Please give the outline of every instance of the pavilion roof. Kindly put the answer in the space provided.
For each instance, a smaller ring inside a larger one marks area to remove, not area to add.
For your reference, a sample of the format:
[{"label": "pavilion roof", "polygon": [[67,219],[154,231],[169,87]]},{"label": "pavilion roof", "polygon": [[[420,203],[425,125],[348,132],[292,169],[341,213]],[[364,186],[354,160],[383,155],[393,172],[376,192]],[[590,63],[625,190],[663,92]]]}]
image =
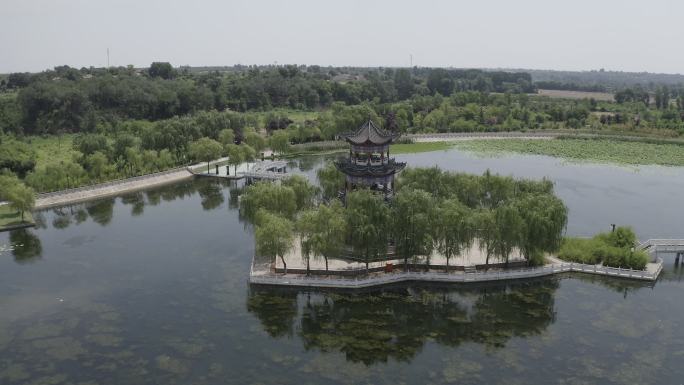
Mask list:
[{"label": "pavilion roof", "polygon": [[400,136],[400,134],[384,130],[375,125],[372,120],[368,120],[353,133],[345,133],[340,136],[350,143],[358,145],[380,145],[389,144]]}]

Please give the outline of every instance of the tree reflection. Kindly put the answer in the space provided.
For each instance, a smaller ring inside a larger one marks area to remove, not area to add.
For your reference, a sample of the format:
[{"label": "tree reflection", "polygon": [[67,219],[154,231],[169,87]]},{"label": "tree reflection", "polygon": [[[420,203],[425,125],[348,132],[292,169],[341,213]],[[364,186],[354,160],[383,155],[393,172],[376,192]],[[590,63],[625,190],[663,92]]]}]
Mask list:
[{"label": "tree reflection", "polygon": [[211,210],[219,207],[224,202],[224,198],[221,186],[220,184],[213,181],[209,181],[205,182],[201,183],[198,187],[198,192],[201,199],[201,205],[204,210]]},{"label": "tree reflection", "polygon": [[255,314],[260,320],[265,331],[272,337],[278,337],[286,335],[292,335],[292,327],[294,320],[298,313],[297,298],[297,292],[291,291],[281,291],[275,292],[259,290],[255,288],[251,288],[247,304],[248,311]]},{"label": "tree reflection", "polygon": [[107,226],[111,222],[113,215],[113,210],[115,203],[115,198],[107,198],[90,203],[86,205],[86,211],[94,221],[102,226]]},{"label": "tree reflection", "polygon": [[468,342],[479,343],[491,348],[501,348],[513,337],[525,337],[541,333],[555,320],[554,295],[559,281],[552,279],[508,286],[493,286],[477,289],[398,288],[369,293],[330,293],[308,294],[253,287],[248,302],[248,310],[259,318],[265,330],[275,337],[294,333],[294,324],[299,324],[298,333],[306,349],[316,349],[326,352],[343,352],[349,361],[370,365],[390,360],[411,361],[429,339],[448,346],[455,346]]},{"label": "tree reflection", "polygon": [[42,245],[40,239],[30,231],[26,229],[10,230],[9,238],[15,262],[22,264],[25,263],[34,262],[42,256]]},{"label": "tree reflection", "polygon": [[138,216],[144,214],[144,208],[146,204],[144,194],[141,192],[137,192],[128,194],[121,197],[121,202],[126,205],[132,205],[131,212],[131,216]]}]

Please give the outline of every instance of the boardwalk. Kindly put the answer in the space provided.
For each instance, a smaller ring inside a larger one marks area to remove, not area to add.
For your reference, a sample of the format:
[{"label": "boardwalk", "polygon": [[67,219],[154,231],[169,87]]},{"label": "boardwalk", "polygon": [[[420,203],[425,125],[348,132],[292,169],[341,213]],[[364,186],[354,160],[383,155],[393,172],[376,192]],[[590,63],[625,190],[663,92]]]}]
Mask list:
[{"label": "boardwalk", "polygon": [[513,280],[540,277],[569,272],[578,272],[638,280],[647,281],[656,281],[662,269],[662,259],[654,263],[650,264],[649,269],[642,271],[566,262],[549,264],[539,267],[530,268],[469,273],[465,272],[407,272],[381,273],[360,277],[351,278],[306,276],[298,274],[277,275],[273,274],[264,274],[252,268],[250,272],[249,282],[253,284],[282,286],[357,289],[406,282],[468,283]]},{"label": "boardwalk", "polygon": [[233,170],[232,166],[222,165],[215,167],[221,162],[227,160],[227,158],[218,159],[209,172],[205,172],[206,168],[195,167],[189,170],[196,175],[206,177],[213,177],[233,179],[241,179],[245,178],[249,179],[270,180],[280,180],[292,176],[286,173],[287,167],[287,162],[283,161],[259,161],[251,163],[244,163],[238,166],[237,171],[233,175],[228,174],[228,166]]},{"label": "boardwalk", "polygon": [[[555,257],[548,257],[549,263],[543,266],[537,267],[514,269],[495,269],[487,271],[475,271],[469,268],[465,271],[447,272],[438,271],[420,272],[412,272],[397,271],[390,273],[372,273],[364,276],[344,277],[335,275],[325,276],[307,276],[300,274],[277,274],[273,272],[271,264],[257,264],[253,262],[250,271],[249,281],[251,284],[283,286],[355,289],[405,282],[469,283],[512,280],[540,277],[563,273],[576,272],[645,281],[657,281],[663,267],[663,260],[657,257],[654,262],[648,263],[646,269],[642,271],[610,267],[598,265],[590,265],[563,261]],[[684,239],[649,239],[636,247],[654,254],[658,251],[669,252],[684,252]]]}]

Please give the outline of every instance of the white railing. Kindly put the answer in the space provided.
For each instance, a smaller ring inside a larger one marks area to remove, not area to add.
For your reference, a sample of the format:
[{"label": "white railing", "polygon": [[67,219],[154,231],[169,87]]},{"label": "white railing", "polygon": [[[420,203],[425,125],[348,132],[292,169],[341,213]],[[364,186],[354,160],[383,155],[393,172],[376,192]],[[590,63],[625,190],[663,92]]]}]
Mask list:
[{"label": "white railing", "polygon": [[382,273],[370,276],[347,278],[323,278],[301,275],[277,275],[271,274],[256,277],[250,269],[250,282],[256,284],[316,287],[361,288],[365,287],[410,281],[447,282],[482,282],[502,280],[507,280],[537,277],[567,272],[578,272],[650,281],[656,280],[662,269],[662,260],[659,260],[655,273],[644,270],[635,270],[577,263],[563,263],[523,269],[490,271],[467,273],[426,272],[406,272]]}]

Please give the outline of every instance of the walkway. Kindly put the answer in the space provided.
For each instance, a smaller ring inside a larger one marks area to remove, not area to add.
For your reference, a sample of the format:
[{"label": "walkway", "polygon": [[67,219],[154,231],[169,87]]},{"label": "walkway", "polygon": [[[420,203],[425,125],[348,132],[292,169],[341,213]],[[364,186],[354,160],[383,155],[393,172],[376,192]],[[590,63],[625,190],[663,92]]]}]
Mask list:
[{"label": "walkway", "polygon": [[[286,173],[287,169],[287,162],[283,161],[272,161],[268,160],[244,163],[240,164],[235,172],[234,166],[221,165],[219,160],[210,167],[210,171],[206,172],[206,164],[203,168],[197,167],[191,168],[191,172],[196,175],[206,177],[213,177],[233,179],[240,179],[244,178],[266,180],[280,180],[292,176]],[[228,167],[230,167],[231,174],[228,173]]]},{"label": "walkway", "polygon": [[379,273],[361,277],[348,278],[307,276],[299,274],[260,274],[252,269],[250,273],[249,282],[253,284],[283,286],[356,289],[405,282],[470,283],[523,279],[539,277],[568,272],[577,272],[647,281],[655,281],[662,270],[662,261],[658,261],[650,268],[644,271],[639,271],[567,262],[550,264],[539,267],[509,270],[501,270],[469,273],[463,272],[409,272]]},{"label": "walkway", "polygon": [[184,167],[161,172],[94,185],[48,193],[38,194],[35,205],[35,209],[41,209],[91,200],[121,194],[126,192],[149,188],[192,178],[193,174]]}]

